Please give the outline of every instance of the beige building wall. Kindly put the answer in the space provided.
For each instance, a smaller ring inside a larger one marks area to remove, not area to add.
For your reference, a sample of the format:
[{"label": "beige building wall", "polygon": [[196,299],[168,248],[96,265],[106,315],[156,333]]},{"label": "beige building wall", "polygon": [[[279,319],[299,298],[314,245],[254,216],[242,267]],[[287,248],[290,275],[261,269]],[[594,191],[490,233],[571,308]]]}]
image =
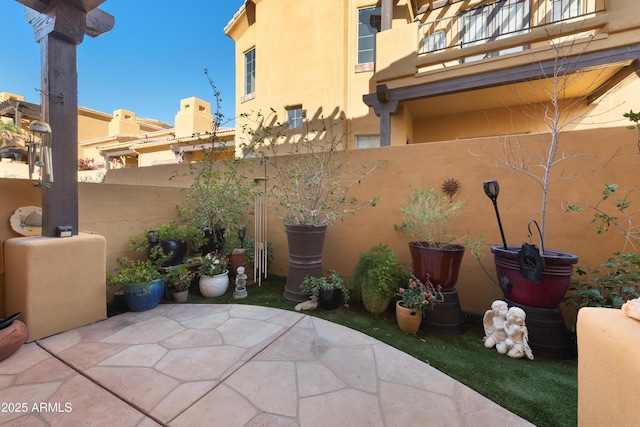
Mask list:
[{"label": "beige building wall", "polygon": [[[109,124],[112,119],[112,115],[88,109],[83,107],[79,107],[78,112],[78,138],[79,142],[95,139],[109,134]],[[83,153],[80,148],[79,156],[93,158],[97,161],[100,160],[91,153]]]},{"label": "beige building wall", "polygon": [[[348,120],[345,131],[349,136],[349,145],[353,147],[356,135],[376,135],[380,132],[377,118],[369,113],[369,109],[362,101],[362,95],[368,93],[374,73],[373,63],[365,67],[356,65],[357,51],[357,9],[377,5],[373,0],[316,0],[307,2],[262,0],[243,7],[238,15],[230,23],[225,31],[236,43],[235,57],[236,69],[236,116],[259,111],[266,114],[274,108],[279,122],[285,123],[287,119],[287,107],[302,106],[309,118],[317,114],[335,118],[344,117]],[[247,98],[244,92],[244,54],[254,47],[256,54],[256,86],[254,96]],[[237,139],[242,140],[241,130],[242,120],[236,120]]]},{"label": "beige building wall", "polygon": [[[210,103],[196,97],[181,99],[179,109],[175,117],[175,127],[152,119],[138,117],[133,111],[122,109],[115,110],[112,115],[83,107],[78,108],[78,120],[79,158],[92,159],[97,167],[105,167],[103,153],[117,153],[115,156],[121,159],[120,166],[149,166],[168,163],[176,163],[176,155],[172,147],[199,143],[208,138],[213,128],[213,119]],[[26,169],[3,163],[0,167],[0,177],[14,176],[27,177]],[[15,99],[23,101],[24,97],[6,92],[0,92],[0,102],[5,99]],[[227,129],[221,129],[221,139],[233,140]],[[135,145],[139,150],[133,149]]]}]

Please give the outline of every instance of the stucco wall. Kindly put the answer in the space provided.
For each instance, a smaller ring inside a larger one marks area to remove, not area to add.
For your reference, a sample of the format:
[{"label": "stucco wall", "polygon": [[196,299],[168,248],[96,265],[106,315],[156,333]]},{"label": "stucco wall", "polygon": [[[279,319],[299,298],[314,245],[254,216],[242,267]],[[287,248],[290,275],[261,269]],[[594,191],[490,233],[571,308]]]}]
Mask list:
[{"label": "stucco wall", "polygon": [[[476,239],[482,236],[487,243],[500,243],[500,236],[491,202],[484,194],[481,183],[488,179],[497,179],[501,187],[498,202],[508,244],[538,243],[538,238],[528,239],[527,224],[530,219],[539,219],[541,189],[530,180],[501,166],[485,153],[492,151],[498,153],[501,149],[501,138],[479,138],[475,139],[360,150],[349,153],[352,165],[371,164],[379,160],[386,160],[386,164],[355,188],[353,194],[364,201],[377,194],[383,197],[377,207],[364,209],[342,223],[333,224],[328,230],[324,250],[324,267],[349,276],[361,252],[379,243],[387,243],[404,262],[410,260],[407,244],[410,238],[395,230],[394,225],[401,221],[400,210],[412,187],[439,188],[445,179],[454,178],[460,182],[461,188],[457,198],[465,201],[464,214],[456,220],[455,229],[460,235],[468,231],[471,238]],[[566,176],[593,171],[582,178],[556,182],[552,187],[548,207],[547,248],[573,252],[580,256],[579,266],[596,268],[615,251],[622,249],[622,239],[613,231],[598,236],[591,223],[592,212],[564,213],[561,205],[562,201],[574,200],[596,203],[605,183],[618,183],[621,189],[628,189],[637,184],[637,152],[636,133],[622,128],[582,131],[563,134],[562,140],[567,154],[578,151],[589,153],[593,158],[580,158],[559,166],[557,172]],[[139,233],[149,227],[177,218],[176,206],[185,194],[177,187],[188,184],[187,178],[169,182],[169,177],[179,171],[188,172],[188,165],[165,165],[146,168],[110,170],[103,184],[80,183],[80,231],[99,234],[107,237],[107,271],[112,271],[117,257],[131,253],[128,248],[128,237]],[[499,289],[483,271],[477,260],[467,252],[457,287],[464,311],[483,313],[493,300],[502,297]],[[19,205],[38,204],[39,194],[27,181],[0,179],[0,192],[3,201],[0,205],[0,240],[16,236],[8,226],[8,217]],[[275,274],[286,275],[288,261],[286,238],[282,223],[275,212],[271,211],[268,218],[269,238],[275,245],[275,260],[269,271]],[[494,269],[489,249],[485,248],[482,264],[493,278]],[[575,315],[565,310],[568,322],[572,323]],[[541,136],[529,134],[524,140]],[[611,158],[616,150],[620,150],[618,156]],[[0,286],[4,280],[0,269]]]},{"label": "stucco wall", "polygon": [[[410,187],[432,187],[438,189],[444,180],[455,177],[462,186],[458,198],[466,203],[465,212],[456,222],[456,231],[461,235],[468,231],[471,238],[476,239],[482,236],[487,243],[500,243],[500,237],[492,205],[482,190],[482,182],[488,179],[497,179],[502,187],[498,201],[508,243],[515,244],[531,241],[538,244],[537,239],[527,238],[528,219],[539,219],[541,193],[539,187],[530,180],[499,165],[488,153],[501,151],[503,138],[479,138],[473,139],[362,150],[350,152],[352,165],[371,164],[379,160],[387,160],[386,164],[355,188],[354,194],[364,201],[377,194],[383,197],[377,207],[364,209],[342,223],[336,223],[328,229],[324,254],[324,268],[335,269],[349,276],[360,252],[378,243],[388,243],[403,261],[409,262],[408,242],[410,238],[395,230],[394,225],[400,223],[400,208],[410,191]],[[581,152],[589,153],[592,158],[579,158],[559,166],[555,171],[566,176],[591,172],[582,178],[558,182],[552,186],[548,210],[547,248],[576,252],[580,257],[579,265],[595,267],[605,261],[614,251],[622,249],[621,237],[613,232],[598,236],[590,222],[593,213],[587,211],[569,214],[562,211],[561,202],[573,200],[596,203],[604,183],[618,183],[621,189],[629,189],[636,183],[632,174],[637,162],[636,133],[622,128],[583,132],[564,133],[562,140],[566,154]],[[458,288],[464,310],[480,313],[486,310],[492,300],[502,297],[499,289],[483,271],[478,262],[469,253],[465,256]],[[163,182],[187,165],[168,165],[149,168],[115,170],[108,173],[107,182],[138,182],[151,185]],[[273,210],[268,220],[269,238],[275,244],[275,260],[269,271],[285,276],[287,267],[287,245],[282,223]],[[482,264],[493,277],[494,269],[489,249],[485,248]],[[521,141],[532,140],[541,143],[546,135],[526,135]],[[564,311],[569,323],[573,322],[575,313]],[[172,180],[168,185],[182,185]],[[620,150],[619,155],[611,158],[616,150]]]},{"label": "stucco wall", "polygon": [[5,302],[5,270],[4,241],[9,238],[21,236],[12,230],[10,223],[10,217],[19,207],[26,206],[41,206],[41,199],[40,192],[32,186],[29,181],[20,179],[0,178],[0,317],[4,318]]}]

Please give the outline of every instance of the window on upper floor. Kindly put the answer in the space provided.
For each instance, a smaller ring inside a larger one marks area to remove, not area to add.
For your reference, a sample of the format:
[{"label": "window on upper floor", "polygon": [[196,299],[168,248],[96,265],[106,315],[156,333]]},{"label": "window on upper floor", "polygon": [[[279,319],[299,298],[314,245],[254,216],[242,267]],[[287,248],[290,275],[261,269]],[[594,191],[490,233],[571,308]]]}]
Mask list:
[{"label": "window on upper floor", "polygon": [[255,58],[255,47],[244,53],[244,95],[247,96],[251,95],[255,93],[255,79],[256,75]]},{"label": "window on upper floor", "polygon": [[381,7],[362,8],[358,10],[358,42],[357,46],[358,50],[357,55],[357,64],[375,63],[376,45],[376,35],[381,29]]},{"label": "window on upper floor", "polygon": [[581,14],[581,0],[552,0],[551,15],[551,22],[555,22],[564,20],[576,17]]},{"label": "window on upper floor", "polygon": [[380,147],[380,138],[378,134],[374,136],[356,136],[356,149],[367,148],[373,148]]},{"label": "window on upper floor", "polygon": [[293,107],[287,107],[287,128],[291,129],[302,128],[302,122],[304,117],[304,113],[302,107],[303,106],[295,106]]},{"label": "window on upper floor", "polygon": [[[462,15],[462,39],[461,47],[467,47],[524,33],[530,28],[530,0],[501,0],[485,6],[472,9]],[[492,56],[523,50],[523,46],[465,58],[463,62],[469,62]]]},{"label": "window on upper floor", "polygon": [[424,38],[423,53],[438,51],[446,48],[446,32],[443,30],[437,31],[431,34],[426,35]]}]

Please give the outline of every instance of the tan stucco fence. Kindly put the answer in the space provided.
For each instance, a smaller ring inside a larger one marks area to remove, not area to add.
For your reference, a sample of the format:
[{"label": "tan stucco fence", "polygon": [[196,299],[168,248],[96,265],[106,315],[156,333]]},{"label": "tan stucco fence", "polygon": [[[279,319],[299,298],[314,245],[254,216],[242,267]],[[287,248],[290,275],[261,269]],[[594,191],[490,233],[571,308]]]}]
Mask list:
[{"label": "tan stucco fence", "polygon": [[[483,192],[482,183],[488,179],[498,179],[501,189],[498,202],[508,244],[538,243],[538,237],[528,238],[527,222],[531,219],[539,219],[541,188],[528,178],[499,164],[487,152],[501,153],[502,138],[473,139],[362,150],[349,152],[352,165],[371,164],[384,159],[385,164],[352,190],[354,195],[363,200],[379,195],[382,199],[375,208],[365,208],[343,222],[331,225],[327,233],[324,250],[324,268],[337,270],[348,277],[356,264],[359,253],[379,243],[387,243],[406,263],[410,261],[407,244],[411,239],[394,228],[401,222],[400,209],[413,187],[439,189],[444,181],[451,178],[458,180],[461,188],[457,198],[465,201],[464,213],[456,220],[455,229],[460,236],[466,233],[474,240],[482,236],[487,243],[499,244],[501,240],[492,204]],[[568,251],[579,255],[581,268],[596,268],[615,252],[621,250],[623,241],[620,234],[613,230],[598,236],[591,222],[593,212],[564,213],[561,202],[580,201],[595,205],[605,183],[617,183],[620,189],[629,189],[637,184],[638,157],[635,132],[622,128],[601,129],[561,134],[563,154],[586,153],[593,157],[573,159],[557,166],[556,171],[566,177],[588,173],[578,178],[558,181],[552,185],[548,207],[546,248]],[[128,248],[128,238],[148,228],[178,218],[176,207],[185,195],[178,187],[189,185],[188,178],[168,179],[173,175],[187,172],[188,165],[163,165],[151,167],[111,170],[102,184],[79,183],[79,215],[81,232],[105,237],[105,262],[90,270],[112,272],[117,258],[124,255],[137,256]],[[3,243],[0,258],[0,311],[7,309],[8,286],[22,288],[25,283],[8,283],[6,273],[12,269],[32,271],[40,267],[14,265],[20,262],[7,253],[13,239],[20,236],[10,228],[9,218],[20,206],[39,205],[40,192],[25,180],[0,179],[0,239]],[[486,274],[478,261],[467,250],[457,286],[463,311],[482,314],[502,294],[492,279],[495,274],[490,250],[485,246],[481,263],[491,276]],[[282,223],[274,211],[270,211],[268,222],[268,239],[273,242],[275,259],[269,270],[272,274],[286,275],[288,262],[286,237]],[[37,257],[46,272],[37,276],[47,281],[42,290],[52,294],[70,290],[69,281],[53,279],[65,276],[55,270],[69,270],[69,263]],[[575,322],[575,311],[565,307],[565,320],[570,325]],[[102,281],[99,304],[104,305]],[[23,280],[26,272],[12,276]],[[540,138],[540,135],[528,135],[520,138]],[[93,251],[101,251],[100,244]]]}]

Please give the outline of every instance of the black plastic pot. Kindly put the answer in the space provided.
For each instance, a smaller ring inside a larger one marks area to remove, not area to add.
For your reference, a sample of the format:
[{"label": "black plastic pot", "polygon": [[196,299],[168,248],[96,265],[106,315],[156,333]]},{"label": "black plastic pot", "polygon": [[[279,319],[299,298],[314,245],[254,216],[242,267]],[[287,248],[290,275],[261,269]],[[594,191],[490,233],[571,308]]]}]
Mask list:
[{"label": "black plastic pot", "polygon": [[318,300],[318,304],[321,308],[329,310],[333,310],[339,307],[343,299],[342,290],[340,289],[327,290],[321,289],[319,295]]}]

